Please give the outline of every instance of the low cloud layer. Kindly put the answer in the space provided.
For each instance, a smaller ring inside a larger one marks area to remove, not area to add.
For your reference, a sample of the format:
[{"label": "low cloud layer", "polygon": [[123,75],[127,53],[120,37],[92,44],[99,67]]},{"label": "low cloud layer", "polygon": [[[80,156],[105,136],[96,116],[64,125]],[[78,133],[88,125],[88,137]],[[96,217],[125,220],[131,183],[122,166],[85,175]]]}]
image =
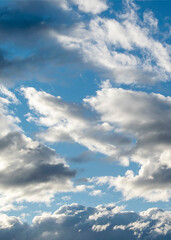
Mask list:
[{"label": "low cloud layer", "polygon": [[137,213],[124,211],[122,206],[118,206],[110,205],[106,206],[100,205],[96,207],[86,207],[76,204],[69,205],[65,205],[60,208],[54,213],[44,213],[40,216],[34,216],[33,223],[30,227],[28,224],[22,223],[20,219],[16,217],[9,217],[5,214],[1,214],[0,229],[0,238],[8,240],[14,239],[21,240],[31,239],[38,240],[45,240],[43,239],[56,240],[60,239],[67,240],[76,239],[80,240],[93,239],[106,239],[111,240],[113,239],[134,240],[138,239],[143,240],[169,240],[171,236],[171,230],[170,226],[171,222],[171,217],[170,212],[160,210],[160,209],[153,208],[143,212]]}]

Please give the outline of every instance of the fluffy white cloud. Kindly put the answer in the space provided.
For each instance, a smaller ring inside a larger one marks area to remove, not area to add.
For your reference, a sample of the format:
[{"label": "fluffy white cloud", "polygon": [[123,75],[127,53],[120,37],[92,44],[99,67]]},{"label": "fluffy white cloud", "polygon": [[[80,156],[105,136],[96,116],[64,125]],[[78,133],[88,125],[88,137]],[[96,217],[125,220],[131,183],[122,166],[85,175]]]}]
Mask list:
[{"label": "fluffy white cloud", "polygon": [[[40,216],[34,218],[32,226],[22,223],[17,217],[9,217],[6,215],[1,215],[0,230],[0,237],[3,239],[10,240],[15,238],[18,240],[22,239],[23,240],[29,239],[42,240],[46,239],[53,240],[63,239],[66,240],[76,239],[80,240],[93,239],[110,239],[137,240],[135,239],[146,240],[150,239],[153,240],[169,240],[171,236],[171,213],[157,209],[149,209],[138,214],[134,212],[119,211],[115,211],[116,206],[111,205],[94,207],[86,207],[75,204],[70,205],[65,205],[60,208],[54,213],[44,213]],[[91,219],[92,214],[97,214],[103,209],[104,212],[114,212],[110,215],[103,215],[97,219]]]},{"label": "fluffy white cloud", "polygon": [[92,0],[94,1],[90,0],[72,0],[73,3],[77,5],[78,5],[78,9],[83,12],[87,13],[98,14],[108,9],[108,7],[106,3],[106,0]]},{"label": "fluffy white cloud", "polygon": [[24,88],[22,89],[24,96],[28,99],[28,103],[31,110],[33,110],[33,114],[27,114],[29,121],[33,120],[38,124],[49,128],[45,131],[37,134],[38,137],[50,142],[74,141],[86,147],[90,150],[95,152],[99,152],[116,158],[116,156],[120,155],[118,151],[124,151],[123,148],[129,148],[132,144],[132,139],[128,136],[123,136],[122,134],[113,132],[109,124],[99,121],[92,111],[86,108],[83,104],[79,105],[74,103],[70,103],[66,102],[59,97],[54,96],[42,91],[37,91],[33,88]]},{"label": "fluffy white cloud", "polygon": [[131,150],[126,153],[125,157],[130,157],[130,160],[140,164],[140,169],[138,175],[134,175],[133,171],[127,171],[124,177],[119,176],[115,178],[101,178],[101,182],[106,181],[112,186],[115,186],[117,190],[121,190],[126,198],[129,199],[133,197],[143,197],[148,200],[153,201],[161,200],[166,201],[171,197],[171,170],[170,159],[171,153],[170,149],[171,145],[171,133],[170,129],[171,113],[171,97],[166,97],[160,94],[140,92],[115,88],[113,88],[106,82],[102,87],[102,89],[98,91],[96,96],[85,99],[84,101],[92,106],[92,108],[98,112],[101,116],[101,120],[115,127],[115,131],[132,135],[134,139],[135,144]]}]

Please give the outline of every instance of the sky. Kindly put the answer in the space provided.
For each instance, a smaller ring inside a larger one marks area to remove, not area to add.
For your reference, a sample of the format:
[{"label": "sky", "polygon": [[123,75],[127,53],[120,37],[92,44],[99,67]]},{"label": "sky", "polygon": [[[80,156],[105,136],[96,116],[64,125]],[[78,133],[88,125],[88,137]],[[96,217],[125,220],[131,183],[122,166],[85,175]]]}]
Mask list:
[{"label": "sky", "polygon": [[171,240],[171,100],[171,18],[170,14],[171,0],[14,0],[2,1],[0,3],[0,164],[0,239],[11,240],[74,240],[94,239],[149,240]]}]

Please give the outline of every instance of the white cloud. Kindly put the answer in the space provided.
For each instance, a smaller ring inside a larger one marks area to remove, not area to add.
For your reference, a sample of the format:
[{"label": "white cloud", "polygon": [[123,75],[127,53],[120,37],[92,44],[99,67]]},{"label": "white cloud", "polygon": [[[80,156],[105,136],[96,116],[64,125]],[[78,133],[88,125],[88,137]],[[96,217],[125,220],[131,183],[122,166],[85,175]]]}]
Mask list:
[{"label": "white cloud", "polygon": [[[74,141],[88,148],[89,150],[102,153],[110,157],[111,159],[120,161],[123,165],[128,166],[130,160],[135,162],[140,165],[139,173],[136,175],[131,171],[127,171],[125,175],[112,178],[112,184],[110,178],[110,184],[119,191],[122,191],[126,199],[130,199],[136,197],[142,197],[150,201],[167,201],[170,197],[170,180],[171,170],[169,162],[171,139],[170,130],[171,110],[171,98],[159,94],[140,92],[118,88],[112,88],[108,81],[102,84],[102,89],[98,91],[96,96],[84,99],[85,105],[80,105],[73,103],[67,103],[59,97],[55,97],[42,91],[39,92],[32,88],[21,89],[28,100],[29,107],[33,111],[34,115],[30,115],[28,120],[34,120],[36,123],[49,128],[47,130],[36,135],[46,141],[56,142],[67,141]],[[90,105],[93,111],[88,110]],[[92,118],[87,116],[91,115],[95,114]],[[98,113],[100,118],[95,115]]]},{"label": "white cloud", "polygon": [[132,139],[128,136],[124,136],[121,134],[112,132],[112,129],[109,124],[100,121],[95,117],[92,116],[93,113],[82,104],[79,105],[75,103],[68,103],[63,100],[59,97],[54,96],[42,91],[37,91],[33,88],[23,88],[22,90],[25,96],[28,100],[28,104],[33,113],[28,116],[28,121],[35,121],[39,125],[44,126],[49,128],[47,130],[36,135],[40,138],[50,142],[61,142],[65,141],[72,142],[76,142],[86,147],[90,150],[94,152],[99,152],[111,156],[116,157],[118,154],[117,146],[119,145],[121,148],[125,146],[129,148],[132,143]]},{"label": "white cloud", "polygon": [[100,232],[105,231],[110,225],[110,223],[108,223],[104,225],[93,225],[92,228],[93,231]]},{"label": "white cloud", "polygon": [[126,157],[140,165],[140,169],[138,175],[134,175],[133,171],[127,171],[124,176],[100,178],[101,183],[106,182],[111,186],[115,186],[117,190],[122,191],[126,199],[129,199],[135,197],[143,197],[150,201],[160,201],[158,200],[168,201],[171,195],[171,181],[170,183],[171,175],[170,160],[171,150],[170,152],[171,142],[170,126],[171,116],[171,97],[166,97],[160,94],[140,92],[115,88],[110,87],[107,83],[103,85],[101,90],[97,91],[97,95],[94,97],[86,98],[84,101],[100,114],[102,120],[115,128],[115,131],[125,134],[129,134],[133,137],[135,144],[129,152],[126,152],[125,157]]},{"label": "white cloud", "polygon": [[13,103],[17,104],[19,102],[15,95],[15,94],[8,90],[5,86],[1,84],[0,87],[0,93],[5,96],[10,100],[12,100]]},{"label": "white cloud", "polygon": [[106,3],[106,0],[92,0],[94,1],[90,0],[72,0],[73,3],[77,5],[78,5],[78,9],[83,12],[87,13],[98,14],[108,9],[108,7]]},{"label": "white cloud", "polygon": [[17,224],[22,224],[19,218],[19,217],[12,216],[8,216],[5,214],[0,214],[0,230],[7,229],[9,229],[13,227]]},{"label": "white cloud", "polygon": [[[157,26],[157,21],[151,12],[144,12],[144,21],[141,21],[138,17],[134,6],[133,8],[128,8],[128,12],[125,14],[121,14],[117,19],[110,19],[97,17],[91,20],[88,25],[83,23],[77,24],[75,28],[62,34],[55,32],[56,31],[51,32],[51,36],[56,38],[59,43],[66,49],[71,50],[75,50],[82,57],[84,62],[93,64],[97,67],[108,72],[108,76],[112,78],[119,83],[124,83],[128,84],[133,83],[147,83],[145,84],[153,83],[157,81],[165,81],[169,79],[171,72],[171,61],[170,54],[166,45],[165,44],[154,39],[152,35],[154,29],[154,25]],[[149,17],[149,22],[147,22],[146,18],[147,14]]]},{"label": "white cloud", "polygon": [[100,190],[93,190],[93,191],[89,193],[89,195],[94,196],[101,196],[102,195],[102,191]]}]

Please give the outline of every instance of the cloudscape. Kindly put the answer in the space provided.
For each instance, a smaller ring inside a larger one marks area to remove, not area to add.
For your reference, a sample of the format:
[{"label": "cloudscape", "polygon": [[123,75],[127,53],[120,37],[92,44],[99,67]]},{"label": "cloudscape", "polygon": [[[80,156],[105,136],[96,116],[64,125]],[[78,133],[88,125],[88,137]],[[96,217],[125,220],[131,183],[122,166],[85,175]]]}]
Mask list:
[{"label": "cloudscape", "polygon": [[82,240],[92,239],[96,240],[171,240],[171,68],[171,1],[159,0],[9,0],[0,2],[0,152],[0,240],[71,240],[75,239]]}]

